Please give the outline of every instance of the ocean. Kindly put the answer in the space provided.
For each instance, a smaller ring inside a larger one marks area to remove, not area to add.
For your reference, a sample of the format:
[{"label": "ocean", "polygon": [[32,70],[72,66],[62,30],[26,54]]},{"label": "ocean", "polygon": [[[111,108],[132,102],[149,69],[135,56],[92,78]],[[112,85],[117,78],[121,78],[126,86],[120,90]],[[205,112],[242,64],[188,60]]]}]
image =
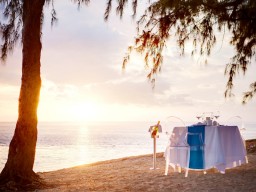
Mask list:
[{"label": "ocean", "polygon": [[[149,127],[154,124],[151,122],[105,122],[83,123],[45,123],[40,122],[38,125],[38,136],[34,169],[35,172],[43,172],[56,170],[94,162],[119,158],[123,157],[147,154],[152,154],[153,150],[153,142],[148,131]],[[3,122],[0,125],[0,172],[3,168],[7,159],[9,144],[14,133],[15,123]],[[256,139],[256,123],[245,124],[245,129],[241,130],[242,137],[245,139]],[[165,132],[171,132],[171,130],[166,129],[162,123],[163,131],[157,141],[157,152],[163,152],[168,142],[168,136]]]}]

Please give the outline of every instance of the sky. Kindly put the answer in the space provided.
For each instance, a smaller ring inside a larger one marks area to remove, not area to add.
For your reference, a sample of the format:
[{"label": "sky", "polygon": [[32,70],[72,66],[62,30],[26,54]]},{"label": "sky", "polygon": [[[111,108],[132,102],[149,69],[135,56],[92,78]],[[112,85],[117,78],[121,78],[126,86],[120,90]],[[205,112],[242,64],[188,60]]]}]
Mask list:
[{"label": "sky", "polygon": [[[148,72],[145,68],[142,57],[134,53],[124,72],[122,68],[122,61],[128,46],[133,44],[136,33],[136,20],[148,3],[139,3],[138,15],[134,21],[131,16],[131,7],[127,7],[122,20],[116,16],[113,8],[108,22],[103,21],[106,2],[101,0],[92,0],[88,7],[84,6],[79,8],[71,1],[56,0],[54,5],[57,12],[58,22],[52,27],[50,14],[51,6],[44,6],[44,21],[42,33],[41,74],[42,84],[38,114],[39,121],[156,121],[163,121],[169,116],[176,116],[187,122],[197,121],[196,115],[205,112],[220,112],[220,121],[225,121],[233,116],[240,116],[246,122],[255,122],[256,106],[255,98],[245,105],[241,104],[243,92],[247,91],[250,83],[255,81],[256,62],[253,60],[245,76],[241,72],[235,79],[234,98],[225,98],[224,94],[227,78],[224,74],[225,66],[233,55],[233,49],[229,44],[228,34],[223,38],[222,34],[217,35],[221,43],[216,44],[208,60],[208,64],[204,64],[204,58],[197,56],[190,56],[189,44],[184,56],[180,56],[178,48],[174,41],[169,42],[164,54],[164,62],[162,66],[162,70],[157,76],[154,90],[146,77]],[[6,64],[0,64],[0,121],[16,121],[18,116],[18,100],[21,81],[21,46],[20,43],[8,58]]]}]

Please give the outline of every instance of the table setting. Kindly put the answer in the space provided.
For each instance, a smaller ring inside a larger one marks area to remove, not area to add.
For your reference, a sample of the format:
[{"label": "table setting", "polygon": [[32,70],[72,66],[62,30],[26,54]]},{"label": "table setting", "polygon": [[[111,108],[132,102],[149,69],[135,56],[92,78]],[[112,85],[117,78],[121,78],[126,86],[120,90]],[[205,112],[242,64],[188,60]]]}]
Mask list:
[{"label": "table setting", "polygon": [[195,115],[199,121],[195,124],[187,126],[174,127],[172,133],[170,134],[169,141],[164,154],[166,162],[165,176],[168,174],[169,167],[172,167],[175,172],[177,167],[179,172],[180,172],[182,168],[185,169],[185,177],[188,177],[188,170],[203,171],[206,173],[206,170],[214,168],[221,173],[224,174],[226,170],[231,168],[236,167],[248,162],[244,141],[240,133],[238,126],[234,125],[220,125],[217,121],[220,115],[219,112],[214,113],[210,112],[208,113],[204,113]]}]

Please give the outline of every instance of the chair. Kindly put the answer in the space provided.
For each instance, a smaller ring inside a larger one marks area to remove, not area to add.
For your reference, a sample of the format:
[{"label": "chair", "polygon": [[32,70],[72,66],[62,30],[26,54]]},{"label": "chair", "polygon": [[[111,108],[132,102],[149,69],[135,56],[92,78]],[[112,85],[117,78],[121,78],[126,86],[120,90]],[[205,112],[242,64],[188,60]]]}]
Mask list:
[{"label": "chair", "polygon": [[[184,122],[181,118],[174,116],[168,116],[165,120],[164,122],[165,132],[169,139],[169,142],[165,151],[166,163],[165,175],[169,174],[168,173],[168,169],[170,162],[173,162],[173,159],[169,159],[174,157],[174,155],[170,156],[170,154],[180,154],[181,152],[185,152],[185,154],[183,153],[181,153],[185,155],[188,153],[184,150],[187,150],[183,140],[185,136],[184,134],[187,132],[187,129]],[[171,163],[171,164],[175,171],[176,164]],[[181,171],[179,165],[179,172]],[[182,140],[179,139],[183,138],[182,139]],[[174,160],[175,161],[178,159]]]},{"label": "chair", "polygon": [[165,119],[164,123],[165,131],[167,135],[169,135],[174,131],[172,130],[176,127],[185,127],[185,123],[181,118],[174,116],[169,116]]},{"label": "chair", "polygon": [[[204,169],[204,144],[203,140],[202,133],[192,133],[188,132],[186,133],[185,142],[189,149],[188,161],[188,165],[186,168],[185,177],[189,176],[188,175],[188,170],[191,169],[195,169],[193,170],[200,169]],[[206,173],[205,170],[204,173]],[[192,162],[191,160],[192,158]]]},{"label": "chair", "polygon": [[165,154],[166,162],[165,175],[169,174],[168,173],[168,171],[169,165],[173,167],[174,171],[176,171],[176,167],[178,166],[178,169],[180,173],[181,171],[181,167],[188,167],[189,151],[189,147],[185,141],[184,140],[186,137],[187,128],[185,127],[175,127],[169,139],[169,143],[166,149]]},{"label": "chair", "polygon": [[241,136],[243,140],[244,146],[246,146],[246,144],[245,140],[243,136],[243,132],[246,130],[243,119],[241,118],[243,117],[237,116],[232,116],[228,118],[225,122],[226,125],[233,126],[238,126],[239,130],[241,134]]},{"label": "chair", "polygon": [[[169,141],[170,142],[165,152],[166,161],[165,176],[166,174],[167,176],[168,172],[169,165],[171,165],[175,172],[175,167],[178,166],[179,168],[179,172],[181,172],[181,167],[184,167],[186,171],[185,172],[185,178],[186,176],[187,178],[189,169],[193,170],[198,169],[203,169],[204,167],[204,144],[203,140],[202,133],[195,133],[187,132],[187,128],[185,127],[175,127]],[[193,161],[190,161],[191,158],[193,158]],[[205,170],[204,173],[206,173]]]}]

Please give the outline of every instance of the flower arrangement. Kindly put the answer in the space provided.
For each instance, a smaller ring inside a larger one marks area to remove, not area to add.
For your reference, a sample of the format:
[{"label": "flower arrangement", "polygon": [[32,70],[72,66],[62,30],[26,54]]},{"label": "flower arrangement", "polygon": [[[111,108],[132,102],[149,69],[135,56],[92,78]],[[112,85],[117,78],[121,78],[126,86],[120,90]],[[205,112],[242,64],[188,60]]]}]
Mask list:
[{"label": "flower arrangement", "polygon": [[159,137],[159,132],[161,132],[161,130],[159,130],[159,126],[161,126],[160,123],[160,121],[158,121],[157,125],[151,126],[150,130],[151,134],[151,138]]},{"label": "flower arrangement", "polygon": [[158,126],[154,126],[152,129],[151,136],[152,138],[158,135]]}]

